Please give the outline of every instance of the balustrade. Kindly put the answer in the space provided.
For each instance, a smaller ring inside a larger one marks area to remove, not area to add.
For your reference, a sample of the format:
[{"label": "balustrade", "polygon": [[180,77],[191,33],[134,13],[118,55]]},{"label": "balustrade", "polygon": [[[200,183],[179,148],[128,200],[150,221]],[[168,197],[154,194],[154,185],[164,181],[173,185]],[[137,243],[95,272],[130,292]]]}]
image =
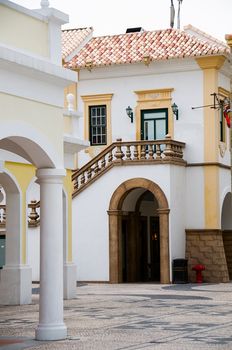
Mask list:
[{"label": "balustrade", "polygon": [[6,207],[3,203],[3,205],[0,205],[0,227],[5,227],[6,219]]},{"label": "balustrade", "polygon": [[[40,211],[39,213],[40,207],[40,201],[37,202],[36,200],[30,200],[32,201],[28,204],[28,208],[32,210],[30,212],[28,215],[28,226],[31,227],[37,227],[40,223]],[[2,205],[0,205],[0,228],[5,228],[6,220],[6,205],[4,204]]]},{"label": "balustrade", "polygon": [[74,185],[74,191],[73,195],[77,194],[81,190],[87,185],[92,182],[111,167],[115,165],[119,165],[124,164],[124,165],[144,163],[158,163],[173,162],[181,164],[186,163],[183,159],[183,149],[185,144],[177,141],[171,140],[170,136],[167,136],[165,140],[145,141],[135,141],[131,142],[118,139],[104,150],[97,156],[80,169],[73,173],[72,178]]}]

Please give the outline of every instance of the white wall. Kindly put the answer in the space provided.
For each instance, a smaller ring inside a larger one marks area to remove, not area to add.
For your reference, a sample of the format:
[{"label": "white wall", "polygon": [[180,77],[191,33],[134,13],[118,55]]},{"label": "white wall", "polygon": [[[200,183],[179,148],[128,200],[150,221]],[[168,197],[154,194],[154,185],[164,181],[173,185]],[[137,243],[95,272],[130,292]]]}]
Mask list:
[{"label": "white wall", "polygon": [[78,92],[79,97],[78,102],[78,107],[82,115],[84,105],[81,96],[86,95],[106,93],[113,93],[112,104],[112,135],[113,141],[120,137],[124,140],[135,140],[136,126],[135,122],[132,124],[126,114],[125,109],[129,104],[133,109],[137,105],[137,96],[133,91],[142,90],[169,88],[174,88],[172,102],[175,102],[179,107],[179,121],[174,120],[174,139],[181,141],[186,142],[185,158],[190,162],[203,162],[203,109],[192,110],[192,106],[199,106],[203,105],[203,73],[194,61],[174,60],[171,62],[156,62],[147,67],[142,64],[123,66],[119,67],[117,66],[95,69],[91,72],[81,71],[79,75]]},{"label": "white wall", "polygon": [[39,281],[40,279],[40,268],[39,264],[40,260],[40,226],[37,227],[29,228],[27,233],[28,237],[27,243],[28,253],[28,264],[32,269],[32,281]]},{"label": "white wall", "polygon": [[[163,191],[169,203],[170,209],[170,233],[174,241],[179,235],[184,236],[185,217],[182,214],[182,206],[178,205],[184,201],[184,189],[181,188],[185,182],[184,178],[185,168],[180,166],[181,170],[173,169],[177,166],[163,165],[145,165],[141,166],[137,166],[115,167],[108,172],[103,176],[73,199],[73,241],[74,261],[77,266],[77,280],[90,281],[109,281],[109,227],[107,210],[109,209],[110,200],[114,192],[120,184],[129,179],[138,177],[149,179],[158,184]],[[170,253],[171,258],[178,255],[183,254],[183,244],[176,246],[173,242]],[[171,191],[170,186],[171,183],[170,176],[174,176],[174,180],[176,189]],[[179,199],[176,203],[174,196],[176,196],[175,191],[179,193]],[[174,197],[171,199],[171,192]]]},{"label": "white wall", "polygon": [[[173,259],[178,258],[185,258],[185,239],[186,217],[186,200],[187,202],[186,193],[186,168],[182,167],[171,166],[170,169],[170,224],[169,222],[170,230],[170,253],[171,263]],[[170,271],[172,270],[170,264]]]},{"label": "white wall", "polygon": [[203,167],[197,166],[199,167],[187,167],[186,170],[186,191],[185,189],[186,203],[185,216],[186,220],[185,225],[186,223],[186,229],[195,229],[204,228],[204,216],[205,218],[204,211],[204,171]]}]

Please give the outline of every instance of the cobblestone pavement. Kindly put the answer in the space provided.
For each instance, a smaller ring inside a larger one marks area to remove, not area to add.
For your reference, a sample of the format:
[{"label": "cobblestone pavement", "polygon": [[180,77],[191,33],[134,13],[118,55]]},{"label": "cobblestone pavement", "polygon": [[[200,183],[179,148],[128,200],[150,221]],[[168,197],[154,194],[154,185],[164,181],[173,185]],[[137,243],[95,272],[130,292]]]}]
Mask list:
[{"label": "cobblestone pavement", "polygon": [[[141,349],[150,350],[155,349],[159,350],[168,349],[173,350],[232,349],[232,283],[226,284],[206,284],[198,285],[194,284],[172,285],[146,284],[121,284],[117,285],[103,284],[78,284],[76,299],[64,302],[64,310],[65,322],[68,328],[68,339],[56,342],[39,342],[34,340],[34,330],[38,322],[38,294],[33,294],[33,305],[0,307],[0,350],[19,350],[23,349],[44,350],[63,350],[67,349],[90,350],[134,350]],[[34,293],[38,293],[38,290],[34,289]]]}]

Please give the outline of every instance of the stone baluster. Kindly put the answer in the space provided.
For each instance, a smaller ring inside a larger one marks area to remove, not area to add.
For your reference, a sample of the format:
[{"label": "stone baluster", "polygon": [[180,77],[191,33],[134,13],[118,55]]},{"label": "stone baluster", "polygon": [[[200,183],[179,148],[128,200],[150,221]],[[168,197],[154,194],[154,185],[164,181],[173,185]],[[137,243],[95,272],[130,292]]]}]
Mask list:
[{"label": "stone baluster", "polygon": [[94,173],[97,174],[100,170],[98,163],[98,160],[94,165]]},{"label": "stone baluster", "polygon": [[104,169],[106,165],[105,155],[104,157],[103,155],[103,158],[101,160],[101,169]]},{"label": "stone baluster", "polygon": [[39,217],[39,215],[36,210],[37,209],[36,206],[37,201],[35,200],[31,200],[29,207],[30,207],[31,211],[28,216],[29,220],[29,225],[33,226],[37,226]]},{"label": "stone baluster", "polygon": [[176,146],[177,150],[176,153],[177,151],[177,157],[181,158],[182,160],[183,156],[183,150],[181,146]]},{"label": "stone baluster", "polygon": [[84,171],[81,175],[80,182],[81,186],[85,184],[85,175]]},{"label": "stone baluster", "polygon": [[90,167],[87,172],[87,181],[89,181],[91,179],[92,175],[92,168]]},{"label": "stone baluster", "polygon": [[[121,146],[119,143],[116,147],[116,150],[115,155],[116,161],[121,161],[124,156],[124,153],[122,151]],[[122,141],[122,139],[118,139],[115,141],[120,142]]]},{"label": "stone baluster", "polygon": [[147,146],[143,145],[141,147],[141,154],[140,158],[142,159],[146,159],[146,147]]},{"label": "stone baluster", "polygon": [[138,145],[134,145],[134,160],[138,160]]},{"label": "stone baluster", "polygon": [[[163,152],[163,153],[165,156],[165,158],[173,158],[171,157],[175,156],[175,152],[173,151],[172,146],[170,142],[168,142],[167,144],[166,142],[165,148]],[[165,140],[171,141],[171,137],[168,133],[165,138],[167,139]]]},{"label": "stone baluster", "polygon": [[153,158],[154,153],[153,146],[154,145],[150,144],[148,146],[148,155],[150,156],[147,158],[151,160],[155,158]]},{"label": "stone baluster", "polygon": [[126,148],[126,160],[131,160],[131,154],[130,145],[127,145]]},{"label": "stone baluster", "polygon": [[156,147],[156,159],[158,160],[162,158],[161,155],[161,149],[160,144],[157,144]]},{"label": "stone baluster", "polygon": [[113,159],[113,156],[112,151],[113,150],[109,151],[108,159],[108,163],[111,163]]},{"label": "stone baluster", "polygon": [[75,179],[74,182],[74,190],[77,190],[79,187],[79,182],[78,181],[79,177]]}]

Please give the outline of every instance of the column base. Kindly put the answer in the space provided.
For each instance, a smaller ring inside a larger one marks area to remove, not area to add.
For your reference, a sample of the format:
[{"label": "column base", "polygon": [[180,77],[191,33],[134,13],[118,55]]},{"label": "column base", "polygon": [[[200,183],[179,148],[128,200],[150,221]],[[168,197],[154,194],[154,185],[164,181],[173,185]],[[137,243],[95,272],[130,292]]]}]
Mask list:
[{"label": "column base", "polygon": [[5,265],[0,272],[0,305],[15,305],[30,304],[32,297],[32,269],[28,266],[25,265],[21,266],[11,266]]},{"label": "column base", "polygon": [[76,265],[72,263],[65,263],[64,266],[64,299],[68,300],[69,299],[74,299],[76,296],[77,291],[76,290],[76,279],[77,281],[76,274]]},{"label": "column base", "polygon": [[62,340],[67,338],[67,328],[63,322],[62,324],[46,325],[38,325],[35,331],[35,336],[36,340],[46,341],[47,340]]}]

